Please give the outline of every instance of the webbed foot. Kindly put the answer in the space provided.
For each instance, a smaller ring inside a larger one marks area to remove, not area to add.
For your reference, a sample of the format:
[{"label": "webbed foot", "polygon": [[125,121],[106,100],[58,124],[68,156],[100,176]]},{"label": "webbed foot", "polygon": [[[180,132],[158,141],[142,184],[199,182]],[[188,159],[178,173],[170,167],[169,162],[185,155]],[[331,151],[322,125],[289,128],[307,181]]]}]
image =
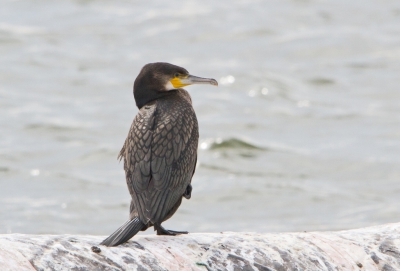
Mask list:
[{"label": "webbed foot", "polygon": [[157,230],[157,235],[171,235],[173,236],[183,234],[188,234],[188,232],[186,231],[180,231],[168,230],[163,227],[160,225],[154,225],[156,232]]}]

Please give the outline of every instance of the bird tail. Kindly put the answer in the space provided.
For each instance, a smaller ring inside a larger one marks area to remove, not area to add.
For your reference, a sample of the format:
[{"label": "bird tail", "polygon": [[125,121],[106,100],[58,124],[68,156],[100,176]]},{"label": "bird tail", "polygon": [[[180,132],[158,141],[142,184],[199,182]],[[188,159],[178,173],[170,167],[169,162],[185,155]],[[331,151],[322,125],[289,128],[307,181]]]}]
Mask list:
[{"label": "bird tail", "polygon": [[100,245],[104,245],[109,247],[112,246],[116,246],[123,243],[127,241],[135,235],[143,228],[144,228],[145,224],[140,221],[138,217],[134,218],[124,223],[124,224],[108,237],[100,243]]}]

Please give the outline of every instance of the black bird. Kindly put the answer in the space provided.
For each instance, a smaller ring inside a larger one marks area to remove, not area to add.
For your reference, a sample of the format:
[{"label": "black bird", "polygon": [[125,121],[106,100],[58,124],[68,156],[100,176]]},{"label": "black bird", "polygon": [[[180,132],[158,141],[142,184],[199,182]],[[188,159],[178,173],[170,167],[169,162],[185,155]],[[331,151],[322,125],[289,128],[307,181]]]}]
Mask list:
[{"label": "black bird", "polygon": [[189,93],[181,87],[193,84],[209,84],[217,86],[217,81],[213,79],[202,78],[190,75],[186,69],[172,64],[159,62],[145,65],[142,69],[134,82],[133,93],[139,111],[132,123],[130,130],[118,158],[124,160],[124,167],[128,189],[132,197],[130,207],[130,219],[100,244],[108,246],[116,246],[127,241],[140,231],[153,226],[158,235],[169,235],[184,234],[188,232],[167,230],[160,224],[170,218],[177,210],[181,203],[183,197],[190,200],[192,188],[191,180],[194,173],[197,160],[198,139],[199,135],[197,119],[194,111]]}]

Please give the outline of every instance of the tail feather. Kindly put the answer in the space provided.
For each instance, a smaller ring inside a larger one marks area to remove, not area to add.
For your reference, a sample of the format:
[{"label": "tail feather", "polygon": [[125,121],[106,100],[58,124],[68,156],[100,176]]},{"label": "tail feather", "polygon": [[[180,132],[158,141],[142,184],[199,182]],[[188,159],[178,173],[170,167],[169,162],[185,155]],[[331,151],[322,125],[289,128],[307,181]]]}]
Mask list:
[{"label": "tail feather", "polygon": [[139,232],[145,225],[145,224],[140,221],[138,217],[133,218],[133,219],[126,222],[112,234],[100,243],[100,245],[104,245],[109,247],[112,246],[116,246],[123,243],[127,241]]}]

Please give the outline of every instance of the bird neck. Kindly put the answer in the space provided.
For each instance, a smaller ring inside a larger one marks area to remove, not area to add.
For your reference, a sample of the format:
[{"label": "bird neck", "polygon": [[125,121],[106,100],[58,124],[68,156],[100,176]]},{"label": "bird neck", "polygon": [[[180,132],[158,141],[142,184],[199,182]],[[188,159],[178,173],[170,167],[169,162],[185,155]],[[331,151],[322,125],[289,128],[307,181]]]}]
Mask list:
[{"label": "bird neck", "polygon": [[143,107],[145,105],[153,101],[161,98],[166,96],[173,95],[176,91],[177,90],[163,91],[159,91],[152,89],[146,89],[141,88],[137,89],[133,89],[135,90],[133,92],[136,104],[139,109]]}]

